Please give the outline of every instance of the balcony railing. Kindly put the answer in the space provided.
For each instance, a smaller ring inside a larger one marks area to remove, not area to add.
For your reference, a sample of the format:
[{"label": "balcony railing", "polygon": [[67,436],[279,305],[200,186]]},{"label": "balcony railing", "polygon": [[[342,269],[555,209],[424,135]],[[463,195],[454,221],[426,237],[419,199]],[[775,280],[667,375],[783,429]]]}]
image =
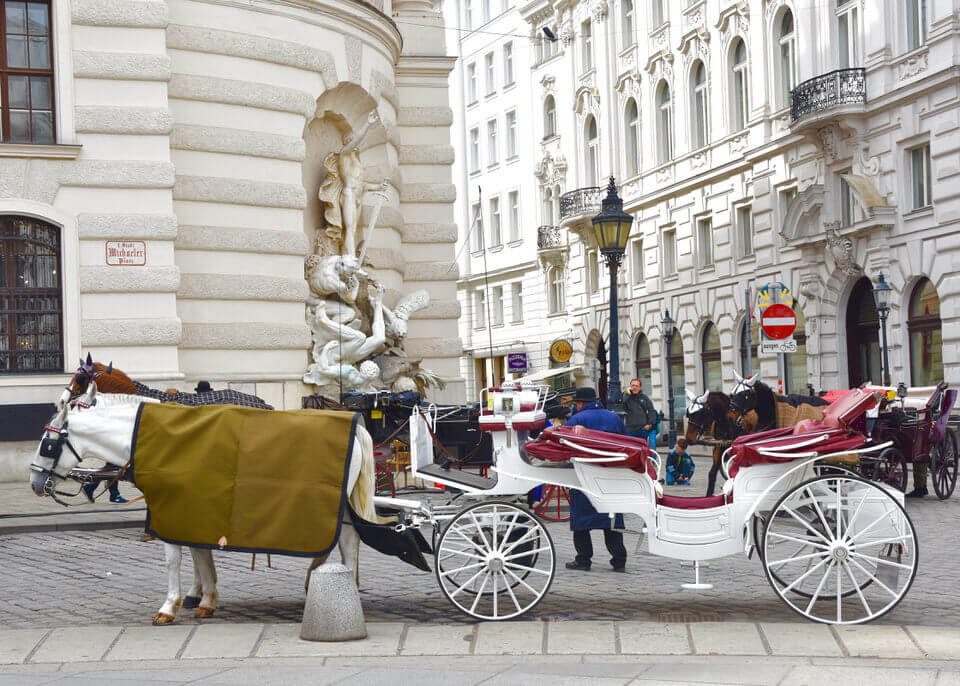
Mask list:
[{"label": "balcony railing", "polygon": [[538,227],[537,236],[537,245],[538,249],[551,248],[561,246],[561,236],[560,227],[546,225]]},{"label": "balcony railing", "polygon": [[601,207],[602,191],[601,187],[585,187],[568,192],[560,196],[560,215],[561,219],[592,213],[598,213]]},{"label": "balcony railing", "polygon": [[828,109],[839,105],[852,104],[864,104],[866,100],[864,68],[850,68],[833,71],[808,80],[800,84],[791,92],[792,98],[791,111],[792,121],[796,121],[806,115]]}]

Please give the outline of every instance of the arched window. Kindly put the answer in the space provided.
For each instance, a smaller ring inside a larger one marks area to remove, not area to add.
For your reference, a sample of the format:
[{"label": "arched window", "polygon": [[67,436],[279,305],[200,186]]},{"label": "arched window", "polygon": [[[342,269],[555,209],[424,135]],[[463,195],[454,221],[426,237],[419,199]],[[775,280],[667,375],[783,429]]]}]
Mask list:
[{"label": "arched window", "polygon": [[651,362],[649,342],[647,338],[644,334],[640,334],[636,340],[634,353],[635,367],[634,371],[636,378],[640,380],[644,392],[649,396],[651,389]]},{"label": "arched window", "polygon": [[542,221],[544,226],[555,226],[554,217],[554,211],[553,192],[551,188],[547,188],[543,190],[542,197]]},{"label": "arched window", "polygon": [[848,384],[850,388],[858,387],[865,382],[881,383],[881,355],[879,343],[879,319],[873,292],[873,285],[869,278],[862,276],[854,286],[847,306],[846,321],[846,328],[848,371]]},{"label": "arched window", "polygon": [[747,53],[744,40],[737,38],[731,50],[731,69],[730,73],[731,93],[731,131],[737,131],[745,128],[749,111],[749,75],[747,67]]},{"label": "arched window", "polygon": [[706,69],[702,61],[697,61],[692,72],[691,88],[692,118],[692,127],[691,138],[695,149],[703,147],[709,142],[709,131],[708,98]]},{"label": "arched window", "polygon": [[584,129],[584,134],[585,152],[584,159],[585,182],[587,186],[597,186],[599,182],[599,140],[596,120],[591,114],[587,119]]},{"label": "arched window", "polygon": [[807,372],[805,323],[801,307],[795,304],[794,309],[796,317],[796,329],[793,336],[797,346],[797,351],[786,356],[787,364],[787,373],[785,381],[785,392],[790,393],[806,394],[808,390],[807,386],[809,379]]},{"label": "arched window", "polygon": [[721,346],[717,328],[712,322],[707,324],[704,330],[702,340],[701,365],[704,389],[718,391],[722,390]]},{"label": "arched window", "polygon": [[550,314],[556,314],[564,311],[565,303],[564,280],[564,275],[562,267],[558,266],[552,266],[548,272],[548,305]]},{"label": "arched window", "polygon": [[738,338],[739,342],[740,368],[740,374],[745,375],[751,374],[759,369],[759,362],[757,358],[759,335],[759,328],[756,319],[753,319],[750,333],[751,339],[749,348],[750,352],[750,364],[748,369],[747,358],[747,336],[746,321],[741,324]]},{"label": "arched window", "polygon": [[778,28],[779,60],[778,70],[779,82],[779,103],[780,108],[789,106],[791,101],[791,92],[796,84],[796,37],[792,12],[788,9],[783,14]]},{"label": "arched window", "polygon": [[636,175],[639,171],[639,116],[637,104],[635,100],[631,98],[627,103],[625,113],[625,135],[626,147],[625,151],[627,176],[631,177]]},{"label": "arched window", "polygon": [[944,374],[942,352],[942,334],[939,299],[935,286],[925,277],[914,289],[910,299],[908,325],[910,340],[911,385],[924,386],[934,385],[944,380]]},{"label": "arched window", "polygon": [[657,117],[659,162],[663,164],[671,160],[673,155],[671,96],[670,89],[666,81],[661,81],[658,87],[656,99],[657,107]]},{"label": "arched window", "polygon": [[0,373],[64,372],[60,250],[60,234],[57,227],[32,218],[19,216],[1,216],[0,221]]},{"label": "arched window", "polygon": [[556,107],[553,95],[548,95],[545,100],[543,108],[544,134],[544,138],[549,138],[556,135]]}]

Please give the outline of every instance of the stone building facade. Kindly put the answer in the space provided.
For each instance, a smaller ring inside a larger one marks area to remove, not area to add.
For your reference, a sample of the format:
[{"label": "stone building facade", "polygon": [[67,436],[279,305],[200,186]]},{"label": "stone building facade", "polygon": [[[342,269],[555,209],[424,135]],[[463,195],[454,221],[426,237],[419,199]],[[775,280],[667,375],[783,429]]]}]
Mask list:
[{"label": "stone building facade", "polygon": [[[30,42],[29,59],[7,55],[3,81],[29,78],[31,100],[4,99],[4,134],[0,149],[0,205],[5,257],[27,253],[22,270],[10,261],[5,272],[0,381],[0,426],[30,416],[55,399],[81,355],[90,354],[151,385],[189,390],[201,379],[255,393],[277,408],[295,408],[310,389],[299,381],[309,361],[310,330],[304,320],[304,257],[312,252],[321,212],[317,198],[324,157],[375,110],[380,120],[360,149],[367,182],[388,181],[387,196],[366,255],[390,305],[403,294],[426,288],[432,301],[409,324],[406,349],[449,383],[439,400],[462,400],[455,286],[453,201],[448,77],[454,61],[446,56],[442,16],[429,0],[311,0],[295,3],[261,0],[241,4],[211,0],[34,0],[11,4],[6,23],[9,40]],[[0,439],[0,470],[8,476],[24,466],[37,443],[9,430]],[[366,226],[373,202],[365,200],[362,224]],[[41,292],[24,291],[30,277]]]}]

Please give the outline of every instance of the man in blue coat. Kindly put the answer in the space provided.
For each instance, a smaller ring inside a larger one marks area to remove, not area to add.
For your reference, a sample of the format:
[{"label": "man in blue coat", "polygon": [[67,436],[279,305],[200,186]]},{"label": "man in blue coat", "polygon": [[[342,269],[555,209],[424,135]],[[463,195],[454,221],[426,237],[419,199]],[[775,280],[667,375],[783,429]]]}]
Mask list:
[{"label": "man in blue coat", "polygon": [[[574,543],[577,554],[574,561],[566,563],[566,569],[590,571],[593,552],[591,529],[603,529],[606,547],[611,555],[610,562],[615,572],[625,572],[626,552],[622,532],[613,530],[610,515],[598,513],[587,497],[579,490],[571,489],[569,494],[571,515],[570,521]],[[598,402],[595,390],[591,388],[577,388],[574,399],[577,410],[565,423],[566,426],[581,426],[588,429],[626,435],[626,428],[621,418],[611,411],[607,410]],[[616,527],[621,530],[624,526],[622,515],[616,514]]]}]

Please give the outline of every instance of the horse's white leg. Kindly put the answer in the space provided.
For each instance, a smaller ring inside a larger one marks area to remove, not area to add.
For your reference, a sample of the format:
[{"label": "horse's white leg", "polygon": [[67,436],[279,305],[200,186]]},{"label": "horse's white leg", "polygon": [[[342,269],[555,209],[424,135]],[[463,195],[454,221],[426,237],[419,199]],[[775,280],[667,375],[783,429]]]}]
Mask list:
[{"label": "horse's white leg", "polygon": [[194,549],[195,560],[198,564],[201,579],[202,595],[196,611],[196,617],[203,618],[212,616],[217,606],[217,593],[216,584],[217,580],[212,551],[208,549]]},{"label": "horse's white leg", "polygon": [[182,607],[186,609],[192,609],[198,606],[202,595],[203,585],[200,572],[201,564],[197,559],[197,548],[190,548],[194,572],[194,579],[193,584],[186,595],[183,601]]},{"label": "horse's white leg", "polygon": [[153,620],[153,625],[164,625],[172,623],[181,604],[180,591],[180,567],[182,555],[182,550],[181,546],[168,543],[164,543],[164,548],[168,577],[168,591],[165,601]]},{"label": "horse's white leg", "polygon": [[355,529],[352,525],[344,524],[341,528],[340,538],[338,544],[343,564],[349,568],[355,570],[355,581],[359,585],[359,547],[360,539]]}]

